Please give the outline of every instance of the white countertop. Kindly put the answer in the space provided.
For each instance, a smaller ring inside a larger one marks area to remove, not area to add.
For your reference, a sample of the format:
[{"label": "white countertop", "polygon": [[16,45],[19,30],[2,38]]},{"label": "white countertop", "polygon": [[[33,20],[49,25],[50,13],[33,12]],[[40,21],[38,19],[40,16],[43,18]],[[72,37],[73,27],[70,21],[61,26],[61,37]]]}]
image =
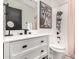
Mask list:
[{"label": "white countertop", "polygon": [[27,35],[22,35],[10,36],[5,36],[4,38],[4,42],[8,42],[15,41],[19,40],[32,38],[37,37],[51,35],[49,34],[29,34]]}]

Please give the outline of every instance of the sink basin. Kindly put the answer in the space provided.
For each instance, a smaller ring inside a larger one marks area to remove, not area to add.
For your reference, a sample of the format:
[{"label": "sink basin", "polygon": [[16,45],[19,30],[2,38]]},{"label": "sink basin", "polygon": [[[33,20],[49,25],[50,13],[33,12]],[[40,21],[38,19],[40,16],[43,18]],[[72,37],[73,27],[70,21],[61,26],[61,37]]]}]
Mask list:
[{"label": "sink basin", "polygon": [[58,52],[65,52],[66,48],[64,47],[66,46],[54,44],[50,44],[50,48],[55,51]]}]

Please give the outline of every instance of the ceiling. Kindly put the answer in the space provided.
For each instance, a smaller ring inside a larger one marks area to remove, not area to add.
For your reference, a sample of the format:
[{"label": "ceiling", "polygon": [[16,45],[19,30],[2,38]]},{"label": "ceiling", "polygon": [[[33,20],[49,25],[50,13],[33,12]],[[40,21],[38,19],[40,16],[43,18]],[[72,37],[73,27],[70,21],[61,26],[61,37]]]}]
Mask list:
[{"label": "ceiling", "polygon": [[21,3],[22,3],[35,9],[37,7],[36,3],[37,4],[34,0],[16,0],[19,1]]},{"label": "ceiling", "polygon": [[51,0],[51,4],[52,4],[56,7],[58,7],[62,5],[67,3],[69,1],[67,0]]},{"label": "ceiling", "polygon": [[[57,7],[61,6],[61,5],[66,4],[68,2],[68,0],[43,0],[43,1],[47,1],[48,3],[51,4],[52,6]],[[33,7],[34,6],[37,4],[35,3],[37,0],[27,0],[27,3],[26,0],[20,0],[21,2],[24,2],[25,4],[31,5]],[[35,1],[35,2],[34,2]]]},{"label": "ceiling", "polygon": [[[58,7],[62,5],[67,3],[69,1],[67,0],[42,0],[40,1],[45,1],[46,3],[46,1],[50,4],[51,2],[51,5],[55,6],[53,7]],[[31,0],[34,1],[38,1],[36,0]]]}]

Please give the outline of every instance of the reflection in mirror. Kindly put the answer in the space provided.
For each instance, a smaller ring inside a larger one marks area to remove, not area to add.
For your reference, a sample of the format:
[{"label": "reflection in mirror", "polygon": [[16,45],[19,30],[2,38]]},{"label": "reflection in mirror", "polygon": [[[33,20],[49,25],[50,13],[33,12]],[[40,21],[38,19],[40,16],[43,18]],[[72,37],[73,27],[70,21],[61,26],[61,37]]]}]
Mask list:
[{"label": "reflection in mirror", "polygon": [[[8,3],[10,7],[22,10],[22,29],[36,30],[37,30],[37,3],[33,0],[7,0],[3,3],[7,4]],[[9,23],[11,23],[10,25],[12,26],[14,25],[11,25],[12,24],[14,23],[10,22],[7,24],[9,25]],[[16,30],[16,29],[15,28],[15,30]],[[16,25],[15,23],[14,26],[15,24]]]},{"label": "reflection in mirror", "polygon": [[14,23],[12,21],[8,21],[7,24],[7,26],[13,28],[14,27]]}]

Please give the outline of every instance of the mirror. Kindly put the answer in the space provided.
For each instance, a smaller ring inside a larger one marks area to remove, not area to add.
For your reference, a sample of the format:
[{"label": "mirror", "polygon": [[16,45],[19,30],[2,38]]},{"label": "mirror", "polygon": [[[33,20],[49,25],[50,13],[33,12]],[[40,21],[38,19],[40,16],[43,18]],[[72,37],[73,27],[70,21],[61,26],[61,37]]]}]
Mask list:
[{"label": "mirror", "polygon": [[[10,7],[21,10],[21,17],[22,17],[21,22],[18,26],[21,25],[22,26],[22,28],[20,27],[21,28],[20,31],[21,29],[37,30],[37,3],[34,0],[7,0],[5,2],[6,5],[8,3],[9,7]],[[6,23],[8,27],[9,26],[9,27],[12,27],[18,24],[11,21],[10,20]],[[15,22],[18,22],[19,23],[18,19],[17,18]],[[15,30],[17,30],[16,27]],[[23,23],[21,24],[21,23]],[[17,12],[17,11],[16,12]]]}]

